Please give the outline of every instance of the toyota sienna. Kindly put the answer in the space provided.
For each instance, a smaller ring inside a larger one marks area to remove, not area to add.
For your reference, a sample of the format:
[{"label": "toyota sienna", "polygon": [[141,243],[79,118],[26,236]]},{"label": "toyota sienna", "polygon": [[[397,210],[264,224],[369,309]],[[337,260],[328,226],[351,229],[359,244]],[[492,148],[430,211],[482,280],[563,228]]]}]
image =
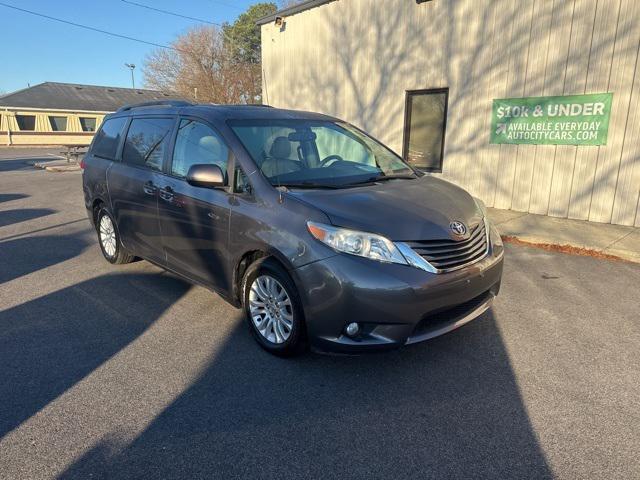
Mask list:
[{"label": "toyota sienna", "polygon": [[500,287],[504,249],[498,233],[487,217],[483,203],[457,186],[412,168],[390,149],[347,122],[321,114],[277,109],[265,106],[229,106],[197,105],[176,101],[161,101],[124,107],[105,118],[82,163],[84,198],[89,217],[95,226],[103,256],[110,262],[118,265],[140,257],[220,294],[229,302],[245,310],[248,325],[257,342],[268,351],[282,356],[299,353],[309,346],[317,350],[350,353],[392,348],[433,338],[469,322],[489,308]]}]

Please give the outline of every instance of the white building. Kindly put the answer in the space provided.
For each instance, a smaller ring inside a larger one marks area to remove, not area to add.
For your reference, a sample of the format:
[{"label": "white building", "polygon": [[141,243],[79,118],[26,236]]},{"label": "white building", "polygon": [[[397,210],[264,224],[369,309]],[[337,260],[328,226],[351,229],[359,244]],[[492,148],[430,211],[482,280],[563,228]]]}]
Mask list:
[{"label": "white building", "polygon": [[[462,185],[490,206],[547,215],[626,225],[640,226],[640,70],[637,65],[640,40],[640,1],[631,0],[311,0],[262,19],[263,95],[266,103],[279,107],[318,111],[341,117],[370,132],[417,166]],[[575,98],[569,95],[611,94]]]}]

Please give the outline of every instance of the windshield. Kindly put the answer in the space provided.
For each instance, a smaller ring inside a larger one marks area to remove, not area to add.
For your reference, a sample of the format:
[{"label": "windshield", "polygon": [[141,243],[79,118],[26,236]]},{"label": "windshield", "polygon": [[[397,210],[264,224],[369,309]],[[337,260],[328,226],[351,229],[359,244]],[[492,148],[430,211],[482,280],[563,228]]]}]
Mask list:
[{"label": "windshield", "polygon": [[342,188],[350,186],[395,178],[416,178],[415,172],[390,150],[349,124],[338,122],[302,120],[246,120],[228,122],[266,178],[275,186],[285,186],[307,188]]}]

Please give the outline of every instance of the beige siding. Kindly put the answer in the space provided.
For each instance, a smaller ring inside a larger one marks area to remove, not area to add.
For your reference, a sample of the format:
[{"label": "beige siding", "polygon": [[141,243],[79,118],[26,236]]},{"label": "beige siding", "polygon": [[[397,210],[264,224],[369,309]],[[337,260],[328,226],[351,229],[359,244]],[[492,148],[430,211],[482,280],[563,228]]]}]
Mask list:
[{"label": "beige siding", "polygon": [[[96,129],[99,127],[105,116],[105,112],[79,112],[29,109],[0,107],[0,144],[5,145],[87,145],[92,141],[93,135],[88,132],[83,132],[79,118],[96,118]],[[15,115],[31,115],[36,117],[34,131],[20,131]],[[50,116],[67,117],[67,127],[65,131],[53,131],[49,120]]]},{"label": "beige siding", "polygon": [[[262,26],[264,98],[273,106],[320,111],[341,117],[372,133],[400,154],[402,150],[406,90],[449,87],[449,106],[442,176],[463,186],[492,206],[555,216],[640,226],[640,133],[638,52],[640,47],[640,3],[636,0],[436,0],[419,5],[407,0],[340,0],[290,16],[283,29],[272,24]],[[488,143],[492,99],[507,97],[614,92],[608,144],[602,147],[568,146],[492,145]]]}]

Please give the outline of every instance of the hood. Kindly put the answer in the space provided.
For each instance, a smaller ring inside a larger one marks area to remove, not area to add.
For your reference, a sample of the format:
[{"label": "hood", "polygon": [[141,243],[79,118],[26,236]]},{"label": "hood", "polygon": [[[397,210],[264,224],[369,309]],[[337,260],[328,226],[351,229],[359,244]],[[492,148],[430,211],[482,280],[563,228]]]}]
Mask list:
[{"label": "hood", "polygon": [[432,176],[426,175],[416,180],[392,180],[372,185],[345,189],[327,190],[291,190],[288,194],[324,212],[329,218],[333,225],[383,235],[394,241],[411,241],[445,239],[454,239],[449,226],[452,221],[462,221],[467,227],[477,224],[483,217],[470,194],[464,190],[448,182]]}]

